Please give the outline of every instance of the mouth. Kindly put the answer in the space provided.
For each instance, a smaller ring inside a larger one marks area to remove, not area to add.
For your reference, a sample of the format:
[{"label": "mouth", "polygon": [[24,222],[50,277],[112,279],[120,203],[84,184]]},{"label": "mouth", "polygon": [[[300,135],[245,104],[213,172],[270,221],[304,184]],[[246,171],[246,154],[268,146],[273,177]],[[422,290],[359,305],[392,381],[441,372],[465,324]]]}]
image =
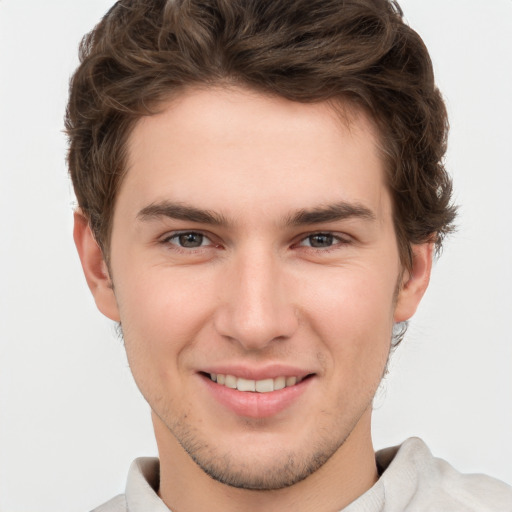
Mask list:
[{"label": "mouth", "polygon": [[[227,368],[222,371],[219,367],[214,374],[212,369],[199,372],[210,396],[223,406],[239,417],[250,418],[270,418],[287,410],[300,401],[300,397],[314,389],[315,373],[302,373],[298,370],[293,371],[290,367],[280,368],[276,367],[272,369],[268,367],[257,371],[241,367],[239,372],[235,372],[235,368],[230,372]],[[248,377],[257,377],[252,379]]]},{"label": "mouth", "polygon": [[269,378],[258,380],[247,379],[227,374],[202,373],[213,382],[217,383],[218,385],[244,392],[263,393],[269,393],[291,387],[295,386],[304,380],[309,378],[313,375],[311,374],[304,377],[298,376],[280,376],[273,378]]}]

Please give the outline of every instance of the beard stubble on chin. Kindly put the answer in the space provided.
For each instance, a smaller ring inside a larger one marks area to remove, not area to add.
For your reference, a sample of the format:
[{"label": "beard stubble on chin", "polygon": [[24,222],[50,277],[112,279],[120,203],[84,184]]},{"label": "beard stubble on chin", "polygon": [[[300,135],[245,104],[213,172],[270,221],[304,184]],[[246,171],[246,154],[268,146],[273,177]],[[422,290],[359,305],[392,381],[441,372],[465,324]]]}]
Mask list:
[{"label": "beard stubble on chin", "polygon": [[[216,481],[234,488],[258,491],[269,491],[283,489],[291,486],[307,478],[321,468],[338,450],[346,441],[359,419],[350,426],[339,427],[339,435],[333,435],[333,431],[327,431],[314,444],[307,440],[294,450],[274,449],[264,457],[245,457],[238,446],[232,451],[223,451],[217,446],[201,440],[201,436],[197,429],[190,425],[184,417],[174,420],[171,425],[161,417],[159,418],[188,455],[204,473]],[[252,425],[257,437],[257,426]]]}]

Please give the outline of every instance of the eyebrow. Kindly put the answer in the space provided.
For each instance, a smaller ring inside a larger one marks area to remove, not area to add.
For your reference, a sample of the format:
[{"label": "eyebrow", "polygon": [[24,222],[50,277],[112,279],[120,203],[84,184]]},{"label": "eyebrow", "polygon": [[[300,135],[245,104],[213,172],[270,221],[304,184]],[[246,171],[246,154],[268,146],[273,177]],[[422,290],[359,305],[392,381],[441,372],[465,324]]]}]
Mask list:
[{"label": "eyebrow", "polygon": [[321,206],[311,209],[302,209],[287,219],[286,224],[294,226],[332,222],[353,218],[359,218],[365,220],[376,221],[376,216],[372,210],[360,204],[356,203],[355,204],[342,201],[331,205]]},{"label": "eyebrow", "polygon": [[197,208],[179,203],[165,202],[151,204],[142,209],[137,215],[137,218],[144,221],[161,217],[165,217],[197,223],[216,225],[228,225],[227,219],[222,215],[210,211]]},{"label": "eyebrow", "polygon": [[[311,209],[301,209],[285,219],[285,225],[294,226],[331,222],[353,218],[359,218],[372,221],[376,220],[376,215],[368,208],[362,205],[343,201],[329,205],[321,206]],[[143,221],[151,220],[161,217],[165,217],[197,223],[221,226],[226,226],[230,224],[224,216],[215,212],[198,208],[180,203],[176,203],[165,201],[157,203],[153,203],[145,207],[137,213],[137,218]]]}]

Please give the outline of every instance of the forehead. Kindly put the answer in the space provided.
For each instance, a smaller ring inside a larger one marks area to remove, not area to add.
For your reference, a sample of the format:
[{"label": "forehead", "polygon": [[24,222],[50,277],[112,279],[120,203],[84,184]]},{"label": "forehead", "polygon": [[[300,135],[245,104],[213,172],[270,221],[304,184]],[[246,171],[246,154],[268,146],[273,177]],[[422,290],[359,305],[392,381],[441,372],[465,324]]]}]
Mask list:
[{"label": "forehead", "polygon": [[340,201],[366,203],[374,209],[384,208],[383,199],[388,199],[384,179],[383,161],[378,150],[378,139],[375,126],[365,113],[349,105],[325,103],[300,103],[239,88],[191,89],[163,106],[157,114],[139,119],[128,141],[128,160],[127,173],[117,199],[141,209],[151,203],[166,200],[197,205],[235,216],[248,208],[256,215],[268,215],[270,204],[286,216],[286,209],[308,208]]}]

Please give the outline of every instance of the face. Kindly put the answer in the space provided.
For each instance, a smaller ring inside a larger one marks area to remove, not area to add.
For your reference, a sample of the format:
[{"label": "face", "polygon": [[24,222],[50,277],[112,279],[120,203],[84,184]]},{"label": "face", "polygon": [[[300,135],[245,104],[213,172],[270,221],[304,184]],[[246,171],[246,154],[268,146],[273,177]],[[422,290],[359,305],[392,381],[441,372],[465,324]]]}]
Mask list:
[{"label": "face", "polygon": [[158,423],[157,437],[167,437],[167,445],[183,448],[206,473],[231,486],[256,489],[276,489],[300,481],[334,458],[349,435],[359,431],[369,443],[369,410],[387,361],[393,324],[410,316],[422,294],[411,285],[420,272],[402,273],[392,218],[392,207],[373,125],[362,112],[347,110],[344,122],[328,104],[300,104],[239,89],[195,89],[164,106],[159,114],[139,120],[128,143],[128,170],[118,195],[113,221],[110,268],[113,290],[107,286],[107,275],[91,285],[101,311],[122,324],[130,368]]}]

